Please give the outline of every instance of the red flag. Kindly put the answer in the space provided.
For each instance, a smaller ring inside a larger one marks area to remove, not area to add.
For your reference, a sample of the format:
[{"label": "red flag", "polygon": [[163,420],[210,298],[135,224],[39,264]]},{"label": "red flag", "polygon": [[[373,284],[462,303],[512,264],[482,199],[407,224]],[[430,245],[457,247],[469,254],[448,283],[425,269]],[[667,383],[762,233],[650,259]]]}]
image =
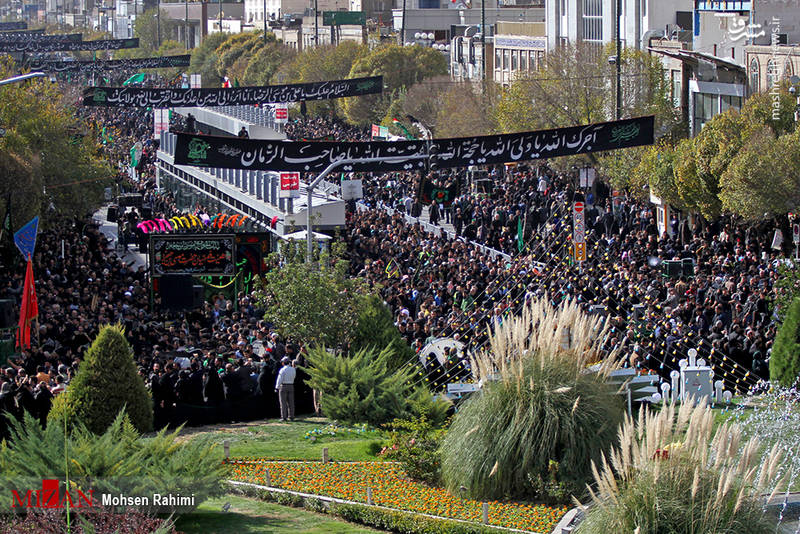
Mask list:
[{"label": "red flag", "polygon": [[24,290],[20,312],[19,329],[17,335],[16,346],[22,348],[30,348],[31,321],[38,316],[38,305],[31,259],[29,258],[27,262],[26,276],[24,284]]}]

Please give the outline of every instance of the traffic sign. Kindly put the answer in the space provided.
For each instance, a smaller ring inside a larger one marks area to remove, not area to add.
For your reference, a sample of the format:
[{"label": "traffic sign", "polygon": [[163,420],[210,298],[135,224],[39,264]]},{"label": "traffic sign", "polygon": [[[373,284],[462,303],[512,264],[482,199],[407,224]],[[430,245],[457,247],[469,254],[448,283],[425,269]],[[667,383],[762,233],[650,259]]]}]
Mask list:
[{"label": "traffic sign", "polygon": [[288,108],[285,106],[276,106],[274,110],[275,123],[283,123],[287,122],[288,118]]},{"label": "traffic sign", "polygon": [[586,246],[584,242],[574,242],[575,257],[575,261],[582,262],[586,260]]},{"label": "traffic sign", "polygon": [[280,175],[280,187],[279,198],[295,198],[299,197],[299,184],[300,172],[282,172]]},{"label": "traffic sign", "polygon": [[[583,202],[575,202],[573,212],[573,242],[583,244],[585,241],[585,219],[584,206]],[[584,258],[585,256],[585,248],[584,250]],[[578,261],[584,261],[582,259]],[[576,257],[577,259],[577,252]]]}]

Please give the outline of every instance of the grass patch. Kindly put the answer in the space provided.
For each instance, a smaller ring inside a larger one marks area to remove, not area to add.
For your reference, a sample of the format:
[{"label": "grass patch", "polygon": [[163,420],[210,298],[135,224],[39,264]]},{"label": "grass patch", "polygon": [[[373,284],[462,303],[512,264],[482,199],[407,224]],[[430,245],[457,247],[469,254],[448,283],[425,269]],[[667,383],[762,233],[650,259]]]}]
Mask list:
[{"label": "grass patch", "polygon": [[[179,517],[175,526],[176,530],[189,534],[254,534],[259,533],[282,534],[352,533],[361,534],[382,532],[334,519],[329,516],[236,495],[228,495],[207,501],[199,506],[196,512]],[[230,503],[230,508],[228,512],[221,511],[224,503]]]},{"label": "grass patch", "polygon": [[269,420],[263,424],[244,426],[230,426],[220,430],[201,432],[190,439],[208,444],[214,443],[219,444],[218,452],[221,460],[224,456],[222,445],[224,441],[230,442],[230,457],[256,457],[269,459],[306,460],[314,461],[321,460],[323,448],[328,448],[330,460],[339,461],[374,461],[384,439],[380,431],[369,431],[361,433],[350,432],[346,433],[338,432],[336,436],[330,436],[324,433],[313,435],[313,439],[304,437],[309,433],[318,430],[325,430],[330,423],[326,418],[310,418],[286,423],[276,420]]}]

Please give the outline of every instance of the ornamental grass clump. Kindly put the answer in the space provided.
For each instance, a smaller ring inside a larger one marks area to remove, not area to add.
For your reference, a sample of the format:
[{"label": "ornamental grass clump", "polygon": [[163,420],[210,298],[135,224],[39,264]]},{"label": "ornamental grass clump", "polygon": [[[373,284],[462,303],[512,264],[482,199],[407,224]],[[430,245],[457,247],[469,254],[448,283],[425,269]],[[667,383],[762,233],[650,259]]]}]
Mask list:
[{"label": "ornamental grass clump", "polygon": [[673,404],[656,413],[642,408],[637,423],[628,418],[619,430],[619,446],[593,468],[596,487],[591,490],[591,505],[586,511],[586,519],[578,529],[578,534],[606,534],[610,532],[637,532],[641,534],[690,533],[766,534],[775,532],[775,519],[765,515],[764,503],[780,491],[784,478],[780,476],[781,456],[778,444],[761,458],[759,442],[755,439],[744,441],[738,424],[723,424],[714,432],[714,414],[703,402],[694,408],[689,401],[676,408]]},{"label": "ornamental grass clump", "polygon": [[518,317],[505,317],[490,335],[490,349],[471,360],[472,369],[482,386],[457,412],[442,445],[442,475],[449,492],[481,499],[519,498],[550,501],[568,499],[571,493],[583,491],[591,476],[591,463],[616,442],[616,430],[623,419],[624,407],[617,388],[608,383],[608,373],[616,367],[619,355],[605,353],[602,346],[608,331],[603,318],[586,315],[575,302],[566,302],[556,307],[541,299],[529,304]]}]

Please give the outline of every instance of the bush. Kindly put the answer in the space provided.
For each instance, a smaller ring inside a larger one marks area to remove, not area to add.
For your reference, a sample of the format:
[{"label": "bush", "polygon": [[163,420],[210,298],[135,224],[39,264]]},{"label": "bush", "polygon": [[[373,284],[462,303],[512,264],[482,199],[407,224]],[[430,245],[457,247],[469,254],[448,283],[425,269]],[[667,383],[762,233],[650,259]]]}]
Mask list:
[{"label": "bush", "polygon": [[132,350],[124,336],[124,329],[119,324],[103,326],[81,362],[78,372],[65,392],[56,398],[48,418],[49,423],[62,428],[65,420],[70,427],[79,422],[87,429],[97,434],[102,434],[116,418],[118,413],[124,409],[130,421],[139,432],[147,432],[152,430],[153,422],[152,400],[145,387],[144,381],[138,374],[132,356]]},{"label": "bush", "polygon": [[321,403],[323,412],[330,418],[350,424],[357,423],[365,423],[377,427],[393,419],[406,416],[409,411],[409,397],[411,392],[410,373],[404,370],[391,371],[387,364],[393,353],[390,348],[386,348],[379,353],[371,349],[361,349],[348,358],[329,352],[323,347],[310,350],[308,358],[311,367],[305,370],[310,374],[309,386],[321,392]]},{"label": "bush", "polygon": [[377,295],[369,295],[360,299],[358,317],[350,347],[352,351],[356,352],[363,349],[370,349],[379,350],[384,347],[388,347],[394,352],[388,362],[389,370],[395,370],[404,367],[414,356],[414,351],[400,334],[395,324],[390,310]]},{"label": "bush", "polygon": [[439,448],[444,437],[445,430],[435,428],[425,416],[411,419],[397,419],[387,426],[391,429],[389,446],[385,448],[384,453],[387,458],[400,462],[405,472],[411,479],[425,483],[432,486],[439,485],[441,481],[441,458]]},{"label": "bush", "polygon": [[800,330],[800,298],[795,298],[790,305],[775,339],[769,363],[771,381],[786,387],[794,386],[800,375]]},{"label": "bush", "polygon": [[693,408],[690,403],[683,403],[677,413],[674,404],[655,413],[641,410],[637,425],[629,418],[619,430],[620,446],[612,452],[609,463],[604,459],[595,472],[596,492],[592,493],[592,507],[588,509],[585,521],[578,528],[578,534],[605,534],[610,532],[675,533],[681,532],[745,534],[768,534],[776,531],[776,520],[764,514],[764,493],[773,490],[769,500],[781,489],[778,473],[783,469],[777,444],[759,463],[759,446],[756,440],[742,441],[740,429],[735,425],[722,424],[714,434],[714,412],[703,404]]},{"label": "bush", "polygon": [[[72,512],[71,525],[71,532],[78,534],[174,534],[173,521],[149,517],[139,512],[130,510],[123,513],[114,513],[105,509],[95,509],[90,511]],[[62,510],[36,510],[30,509],[26,515],[13,515],[0,518],[0,534],[37,533],[48,533],[67,532],[66,513]]]},{"label": "bush", "polygon": [[[455,415],[453,423],[442,444],[442,469],[444,482],[450,492],[456,494],[462,486],[469,496],[476,499],[531,498],[549,499],[567,492],[582,492],[591,474],[591,461],[596,460],[614,444],[618,425],[624,416],[622,399],[607,382],[604,372],[586,373],[586,367],[597,355],[605,333],[601,319],[587,317],[575,304],[563,304],[557,309],[540,300],[525,309],[520,317],[506,318],[491,336],[492,351],[473,361],[473,370],[483,383],[482,390],[469,398]],[[607,359],[603,369],[611,369],[612,356]],[[542,495],[549,488],[555,489],[556,495]],[[554,475],[552,462],[556,462],[557,468]]]},{"label": "bush", "polygon": [[[102,493],[150,496],[154,493],[187,495],[195,494],[195,506],[210,497],[221,493],[221,484],[224,468],[213,446],[206,446],[194,441],[183,443],[177,441],[178,431],[169,434],[164,430],[149,438],[141,438],[122,411],[101,435],[95,434],[79,423],[67,434],[63,426],[50,424],[44,429],[27,412],[22,421],[11,420],[10,443],[0,447],[0,493],[8,495],[11,489],[32,488],[40,487],[42,478],[66,479],[68,466],[70,481],[80,487],[92,489],[97,496]],[[154,508],[140,510],[156,512],[163,511]]]}]

